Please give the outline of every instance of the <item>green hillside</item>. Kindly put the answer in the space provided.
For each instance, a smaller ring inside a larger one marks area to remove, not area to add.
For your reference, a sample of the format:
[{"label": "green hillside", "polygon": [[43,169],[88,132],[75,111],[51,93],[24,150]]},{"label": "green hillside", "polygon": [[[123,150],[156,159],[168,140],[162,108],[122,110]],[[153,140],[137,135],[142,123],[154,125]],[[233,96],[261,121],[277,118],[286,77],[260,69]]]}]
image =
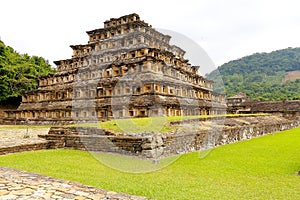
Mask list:
[{"label": "green hillside", "polygon": [[237,60],[231,61],[222,65],[206,76],[209,79],[215,81],[214,86],[215,90],[219,92],[225,93],[229,96],[233,96],[239,92],[246,92],[253,100],[267,100],[300,99],[300,78],[299,74],[300,68],[300,48],[286,48],[288,49],[279,50],[268,53],[257,53]]},{"label": "green hillside", "polygon": [[6,46],[0,39],[0,101],[6,100],[10,98],[17,97],[21,96],[21,93],[25,91],[32,90],[36,89],[38,85],[38,77],[47,75],[54,72],[49,63],[44,58],[36,56],[30,56],[27,54],[20,54],[15,51],[12,47]]}]

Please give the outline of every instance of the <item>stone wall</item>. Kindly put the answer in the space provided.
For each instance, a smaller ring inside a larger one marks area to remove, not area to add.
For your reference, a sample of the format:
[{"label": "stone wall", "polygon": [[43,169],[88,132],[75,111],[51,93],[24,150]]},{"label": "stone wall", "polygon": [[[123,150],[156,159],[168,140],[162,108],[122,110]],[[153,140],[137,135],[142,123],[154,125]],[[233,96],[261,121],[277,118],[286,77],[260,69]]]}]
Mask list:
[{"label": "stone wall", "polygon": [[[249,139],[263,135],[298,127],[300,124],[300,120],[290,120],[276,116],[263,116],[253,117],[241,117],[217,118],[206,119],[204,123],[202,119],[182,121],[180,125],[185,126],[198,126],[201,128],[190,131],[189,129],[179,129],[175,132],[169,133],[142,134],[134,135],[116,135],[98,128],[82,127],[52,127],[47,135],[40,135],[49,141],[48,148],[70,148],[93,151],[108,152],[136,156],[144,158],[160,158],[210,148],[243,140]],[[204,129],[205,123],[210,123],[209,129]]]},{"label": "stone wall", "polygon": [[277,114],[286,117],[293,118],[299,116],[300,116],[300,100],[286,100],[282,101],[251,101],[247,103],[251,108],[251,113],[268,113]]},{"label": "stone wall", "polygon": [[114,153],[131,154],[140,154],[142,150],[142,146],[143,142],[146,138],[142,136],[127,136],[125,135],[121,136],[117,136],[112,134],[108,131],[102,129],[87,127],[73,127],[61,126],[59,127],[52,127],[47,135],[40,135],[40,137],[44,138],[49,141],[49,148],[71,148],[83,150],[93,151],[110,152]]},{"label": "stone wall", "polygon": [[300,112],[300,100],[285,100],[283,101],[254,101],[250,102],[251,106],[251,111],[254,112],[271,112],[269,113],[276,112]]},{"label": "stone wall", "polygon": [[300,121],[292,121],[288,122],[275,124],[274,123],[266,124],[252,124],[240,126],[231,127],[227,127],[223,129],[213,129],[206,131],[201,131],[193,133],[185,133],[177,134],[173,136],[168,136],[164,138],[164,150],[163,155],[166,156],[194,151],[207,149],[222,145],[236,142],[253,138],[267,134],[290,129],[300,126]]},{"label": "stone wall", "polygon": [[27,144],[15,146],[5,147],[0,147],[0,155],[3,155],[13,153],[17,153],[27,151],[31,151],[42,150],[49,149],[50,148],[49,144],[52,142],[44,141],[46,142],[42,142],[33,144]]}]

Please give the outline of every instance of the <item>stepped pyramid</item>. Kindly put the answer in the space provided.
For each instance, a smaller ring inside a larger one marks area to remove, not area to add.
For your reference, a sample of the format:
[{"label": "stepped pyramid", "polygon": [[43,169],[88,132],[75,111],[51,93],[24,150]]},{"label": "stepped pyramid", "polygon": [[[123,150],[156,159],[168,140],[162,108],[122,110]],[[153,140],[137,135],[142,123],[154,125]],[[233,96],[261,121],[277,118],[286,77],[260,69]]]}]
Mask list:
[{"label": "stepped pyramid", "polygon": [[117,18],[112,18],[104,22],[104,28],[87,31],[89,39],[88,43],[83,45],[70,45],[74,52],[71,58],[54,62],[57,66],[55,74],[40,78],[38,90],[26,92],[22,97],[22,101],[17,111],[7,112],[6,120],[19,124],[28,122],[36,124],[64,124],[78,122],[108,120],[114,118],[121,118],[155,116],[207,115],[212,114],[225,114],[225,96],[212,91],[212,82],[199,75],[199,66],[193,66],[184,57],[185,51],[179,47],[169,44],[171,36],[160,33],[134,13]]}]

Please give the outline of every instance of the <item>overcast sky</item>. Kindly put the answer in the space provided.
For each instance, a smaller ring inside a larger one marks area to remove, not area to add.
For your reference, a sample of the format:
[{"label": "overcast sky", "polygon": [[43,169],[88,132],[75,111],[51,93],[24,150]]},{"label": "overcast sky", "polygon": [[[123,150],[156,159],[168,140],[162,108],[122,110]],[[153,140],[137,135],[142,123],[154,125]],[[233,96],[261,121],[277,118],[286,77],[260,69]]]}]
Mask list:
[{"label": "overcast sky", "polygon": [[[289,47],[300,47],[300,0],[286,0],[282,1],[270,0],[194,0],[177,1],[157,0],[138,1],[134,0],[81,0],[7,0],[0,3],[0,37],[7,45],[11,46],[21,53],[42,56],[49,60],[51,64],[55,60],[71,58],[72,51],[70,45],[87,43],[88,39],[86,31],[103,27],[103,22],[111,18],[117,18],[126,14],[135,13],[139,14],[141,19],[158,29],[166,29],[183,35],[199,47],[199,51],[204,50],[216,66],[235,59],[258,52],[268,52]],[[208,64],[204,63],[192,63],[206,67],[205,73],[214,68]]]}]

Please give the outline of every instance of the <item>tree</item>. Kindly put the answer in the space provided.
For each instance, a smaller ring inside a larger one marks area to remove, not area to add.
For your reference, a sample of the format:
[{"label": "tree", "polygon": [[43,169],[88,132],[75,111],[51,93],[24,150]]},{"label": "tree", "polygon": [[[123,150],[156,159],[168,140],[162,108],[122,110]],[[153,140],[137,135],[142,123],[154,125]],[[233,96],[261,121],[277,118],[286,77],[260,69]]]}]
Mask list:
[{"label": "tree", "polygon": [[31,90],[37,89],[38,85],[38,81],[39,77],[49,75],[47,74],[52,74],[56,71],[50,67],[52,66],[44,58],[36,56],[30,56],[27,54],[20,54],[15,51],[12,47],[6,46],[0,39],[0,101],[6,100],[11,97],[20,97],[22,93],[26,91]]}]

